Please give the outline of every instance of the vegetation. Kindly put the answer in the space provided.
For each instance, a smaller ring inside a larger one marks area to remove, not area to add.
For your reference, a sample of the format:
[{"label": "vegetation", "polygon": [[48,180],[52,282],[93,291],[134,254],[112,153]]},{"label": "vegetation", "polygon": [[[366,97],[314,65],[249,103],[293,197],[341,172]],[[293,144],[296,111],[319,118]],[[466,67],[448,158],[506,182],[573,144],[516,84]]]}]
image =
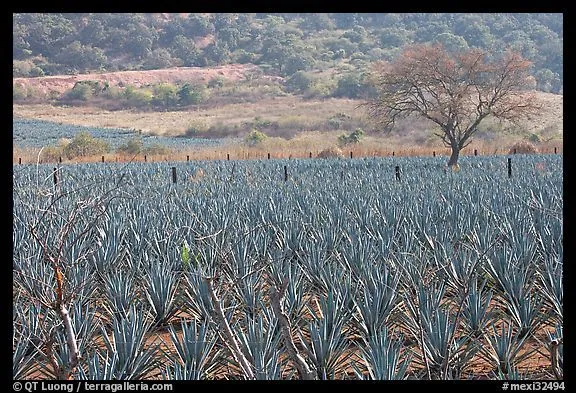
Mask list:
[{"label": "vegetation", "polygon": [[107,142],[95,138],[86,132],[80,132],[68,143],[64,146],[62,151],[66,158],[71,159],[96,155],[106,153],[111,149]]},{"label": "vegetation", "polygon": [[441,45],[427,46],[423,44],[406,48],[394,62],[380,64],[376,71],[378,96],[366,105],[370,114],[385,131],[393,128],[398,119],[406,118],[412,115],[420,116],[439,126],[441,131],[437,135],[452,152],[447,166],[457,165],[460,151],[468,145],[477,132],[482,121],[489,116],[514,122],[535,114],[542,109],[534,95],[525,93],[529,86],[528,70],[530,63],[514,52],[505,53],[502,57],[491,58],[489,53],[476,49],[452,55]]},{"label": "vegetation", "polygon": [[[503,157],[471,157],[461,160],[459,172],[444,172],[442,159],[389,157],[348,160],[199,161],[194,163],[151,163],[59,165],[56,185],[53,178],[54,165],[23,165],[13,167],[13,378],[22,379],[136,380],[141,379],[317,379],[402,379],[425,380],[494,379],[561,380],[563,376],[563,161],[560,155],[520,155],[515,155],[513,177],[508,177]],[[175,167],[179,179],[174,185],[170,167]],[[395,179],[395,166],[401,167],[401,180]]]},{"label": "vegetation", "polygon": [[[401,14],[381,13],[330,13],[232,14],[226,13],[202,14],[81,13],[14,13],[13,18],[13,76],[31,76],[126,70],[155,69],[177,66],[204,66],[234,63],[255,63],[270,73],[287,77],[299,72],[328,69],[335,66],[350,65],[359,70],[376,60],[393,60],[404,45],[441,43],[451,52],[481,49],[498,55],[507,48],[515,50],[535,65],[532,74],[540,90],[557,93],[563,90],[563,15],[542,13],[408,13]],[[357,83],[351,79],[342,81],[341,91]]]},{"label": "vegetation", "polygon": [[343,146],[360,143],[361,140],[364,135],[364,132],[360,127],[353,132],[349,135],[344,134],[339,137],[338,140],[340,145]]},{"label": "vegetation", "polygon": [[341,158],[345,157],[341,149],[337,147],[333,146],[323,150],[319,153],[317,157],[325,159],[330,158]]},{"label": "vegetation", "polygon": [[[13,81],[13,378],[63,380],[281,380],[455,380],[492,379],[563,380],[563,159],[552,142],[562,139],[562,95],[534,93],[550,102],[546,112],[519,121],[537,105],[522,89],[526,87],[563,93],[563,14],[343,14],[321,13],[231,14],[13,13],[13,75],[23,77],[176,67],[204,67],[240,63],[248,65],[203,70],[210,77],[128,82],[84,80],[57,91],[29,80]],[[513,172],[499,152],[512,155]],[[247,71],[229,80],[226,70]],[[63,157],[77,164],[52,165]],[[483,147],[479,157],[470,148]]]},{"label": "vegetation", "polygon": [[536,146],[532,143],[528,141],[521,141],[514,143],[510,148],[507,154],[533,154],[538,153],[538,150]]},{"label": "vegetation", "polygon": [[262,143],[267,137],[268,136],[264,133],[255,129],[254,129],[246,136],[245,141],[247,145],[252,146],[256,146]]}]

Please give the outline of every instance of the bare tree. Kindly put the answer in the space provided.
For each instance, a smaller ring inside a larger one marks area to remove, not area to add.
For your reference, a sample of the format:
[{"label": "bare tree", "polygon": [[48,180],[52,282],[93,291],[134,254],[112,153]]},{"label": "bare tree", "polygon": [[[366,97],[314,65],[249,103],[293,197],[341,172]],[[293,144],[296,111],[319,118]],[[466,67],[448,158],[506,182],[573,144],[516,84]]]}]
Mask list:
[{"label": "bare tree", "polygon": [[461,150],[471,143],[472,137],[478,130],[479,125],[487,116],[515,122],[537,112],[540,108],[534,95],[527,91],[532,85],[529,70],[531,63],[516,52],[507,51],[502,56],[491,58],[488,52],[478,49],[474,49],[456,54],[449,53],[440,45],[415,45],[406,48],[396,60],[390,63],[378,63],[375,69],[375,81],[378,92],[377,98],[365,104],[369,115],[383,130],[390,131],[398,120],[413,115],[420,116],[437,124],[442,131],[436,134],[451,151],[448,166],[456,165]]},{"label": "bare tree", "polygon": [[[117,197],[116,192],[119,188],[124,176],[122,175],[117,183],[107,190],[97,192],[96,196],[80,196],[81,191],[91,190],[98,182],[79,187],[68,192],[62,192],[56,184],[53,192],[43,190],[38,186],[39,200],[48,200],[48,206],[32,206],[27,208],[41,211],[37,219],[25,228],[40,247],[43,263],[51,268],[53,275],[53,283],[49,278],[36,276],[38,272],[14,271],[15,292],[29,300],[31,304],[40,304],[57,315],[58,321],[45,317],[42,326],[42,337],[44,341],[39,349],[44,358],[48,360],[52,368],[52,373],[56,379],[66,380],[73,379],[83,358],[78,341],[88,337],[79,337],[75,330],[72,315],[74,301],[92,290],[83,287],[94,287],[93,276],[91,272],[81,281],[71,278],[73,268],[88,259],[96,247],[91,240],[98,223],[105,215],[110,202]],[[57,352],[54,347],[58,345],[57,334],[63,329],[69,359],[58,359]],[[69,198],[76,198],[73,204],[62,203]],[[70,256],[72,249],[77,249],[73,261]]]}]

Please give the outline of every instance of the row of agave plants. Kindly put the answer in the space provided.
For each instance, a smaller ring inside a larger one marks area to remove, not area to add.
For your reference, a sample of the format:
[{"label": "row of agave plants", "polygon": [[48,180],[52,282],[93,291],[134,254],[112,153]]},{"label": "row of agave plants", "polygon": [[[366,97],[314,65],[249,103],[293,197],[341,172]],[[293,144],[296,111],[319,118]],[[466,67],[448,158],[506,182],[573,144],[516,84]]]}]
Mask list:
[{"label": "row of agave plants", "polygon": [[[445,171],[437,158],[397,158],[170,163],[90,164],[58,167],[58,184],[53,183],[53,166],[15,165],[13,177],[13,378],[138,379],[478,379],[562,378],[563,350],[562,156],[514,156],[515,172],[510,179],[502,157],[470,157],[463,161],[458,172]],[[171,166],[176,167],[179,181],[172,183]],[[399,181],[395,176],[396,165],[403,171]],[[285,181],[283,167],[288,167],[289,179]]]}]

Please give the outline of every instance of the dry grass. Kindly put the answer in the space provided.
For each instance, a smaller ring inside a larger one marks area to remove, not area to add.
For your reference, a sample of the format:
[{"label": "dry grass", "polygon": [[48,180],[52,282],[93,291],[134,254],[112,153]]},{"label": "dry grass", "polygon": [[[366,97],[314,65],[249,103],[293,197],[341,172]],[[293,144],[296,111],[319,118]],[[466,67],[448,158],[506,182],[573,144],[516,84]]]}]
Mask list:
[{"label": "dry grass", "polygon": [[312,124],[326,121],[330,117],[340,113],[361,117],[363,114],[356,108],[361,101],[348,99],[310,100],[302,100],[296,97],[291,96],[264,99],[256,103],[230,104],[208,108],[198,108],[187,111],[143,112],[137,112],[130,110],[110,111],[92,107],[80,107],[52,106],[47,104],[13,105],[13,116],[18,117],[39,119],[67,124],[94,127],[104,127],[138,129],[146,133],[169,136],[182,135],[190,125],[196,122],[201,122],[208,127],[219,124],[226,125],[240,125],[258,118],[273,121],[283,121],[290,120],[304,124],[308,123]]},{"label": "dry grass", "polygon": [[[270,136],[264,142],[254,148],[235,142],[216,146],[181,149],[168,156],[149,156],[152,161],[169,160],[204,159],[241,159],[266,158],[269,152],[273,158],[303,157],[316,156],[320,151],[338,146],[338,137],[344,133],[349,134],[358,125],[369,131],[366,115],[358,106],[363,101],[348,99],[305,99],[294,96],[266,96],[255,102],[234,103],[194,107],[190,110],[157,112],[125,110],[111,111],[93,107],[52,106],[47,104],[13,104],[13,116],[43,120],[72,125],[134,129],[150,134],[169,136],[183,135],[192,126],[199,125],[208,132],[198,135],[204,138],[214,136],[244,136],[257,120],[275,123],[275,129],[261,129]],[[516,126],[502,124],[486,118],[480,127],[486,130],[499,130],[508,132],[497,134],[486,132],[481,138],[480,133],[462,155],[472,154],[476,149],[480,155],[506,154],[512,145],[532,134],[544,142],[536,143],[539,153],[562,152],[563,132],[563,96],[546,93],[536,93],[544,106],[541,115]],[[399,156],[430,155],[435,154],[448,155],[448,151],[433,134],[433,127],[421,120],[413,119],[400,124],[397,132],[389,135],[372,134],[368,132],[359,144],[341,147],[346,157],[352,152],[354,157],[388,156],[394,154]],[[153,82],[162,75],[169,81],[177,77],[182,78],[188,72],[194,72],[200,75],[224,75],[232,79],[238,78],[250,70],[230,67],[200,70],[165,70],[147,81]],[[36,162],[37,149],[19,149],[14,147],[14,161]],[[127,78],[139,78],[143,84],[149,74],[133,72],[127,74],[107,76],[122,81]],[[331,129],[330,118],[345,118],[343,129]],[[105,157],[106,161],[125,161],[133,158],[110,154]],[[41,78],[35,83],[55,83],[59,78]],[[84,159],[84,161],[100,161],[101,156]],[[85,78],[97,78],[94,74]]]},{"label": "dry grass", "polygon": [[139,71],[121,71],[105,73],[97,73],[73,75],[59,75],[31,78],[13,78],[13,84],[21,87],[25,90],[32,89],[39,95],[47,95],[51,92],[56,92],[60,94],[74,87],[76,82],[88,80],[93,81],[108,82],[110,86],[124,86],[128,85],[141,86],[165,82],[172,83],[196,82],[205,83],[216,76],[232,81],[243,80],[248,75],[257,71],[258,66],[247,64],[230,64],[225,66],[205,67],[178,67],[166,69]]}]

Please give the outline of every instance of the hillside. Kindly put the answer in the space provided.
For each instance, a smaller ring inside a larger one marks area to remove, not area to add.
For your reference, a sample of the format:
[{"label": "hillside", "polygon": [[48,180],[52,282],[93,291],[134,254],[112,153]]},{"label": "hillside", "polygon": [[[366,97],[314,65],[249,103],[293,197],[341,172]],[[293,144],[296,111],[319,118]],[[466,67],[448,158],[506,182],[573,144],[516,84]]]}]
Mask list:
[{"label": "hillside", "polygon": [[61,94],[73,88],[78,81],[96,81],[107,83],[111,86],[123,86],[132,85],[138,87],[163,83],[205,83],[217,77],[221,77],[228,81],[234,82],[244,79],[250,74],[258,70],[258,66],[247,64],[231,64],[231,65],[211,67],[179,67],[168,69],[137,71],[125,71],[71,75],[59,75],[29,78],[18,77],[13,79],[13,84],[25,90],[33,90],[40,95],[45,95],[51,92]]},{"label": "hillside", "polygon": [[417,43],[439,43],[451,54],[479,47],[495,58],[512,48],[531,62],[530,78],[543,104],[542,113],[518,125],[486,118],[474,140],[497,148],[525,138],[536,143],[559,145],[563,138],[563,14],[366,14],[99,14],[81,13],[77,14],[13,14],[13,114],[17,117],[50,121],[70,125],[129,129],[145,135],[208,139],[247,138],[254,130],[268,136],[267,149],[274,143],[280,150],[301,140],[306,151],[312,145],[329,147],[339,143],[339,138],[359,129],[366,133],[364,148],[369,149],[376,144],[385,149],[393,145],[400,147],[438,148],[441,144],[434,134],[434,125],[418,119],[409,119],[400,123],[394,135],[384,137],[358,105],[376,97],[373,72],[375,63],[395,60],[404,47]]},{"label": "hillside", "polygon": [[190,67],[218,66],[238,63],[259,65],[266,74],[288,77],[299,71],[323,70],[348,65],[360,73],[374,61],[394,59],[405,45],[420,43],[440,43],[453,52],[474,48],[485,49],[496,55],[509,48],[519,52],[534,64],[533,73],[539,90],[557,93],[563,90],[563,15],[559,13],[402,13],[327,13],[235,14],[231,13],[199,14],[79,13],[55,14],[13,14],[13,76],[18,77]]}]

